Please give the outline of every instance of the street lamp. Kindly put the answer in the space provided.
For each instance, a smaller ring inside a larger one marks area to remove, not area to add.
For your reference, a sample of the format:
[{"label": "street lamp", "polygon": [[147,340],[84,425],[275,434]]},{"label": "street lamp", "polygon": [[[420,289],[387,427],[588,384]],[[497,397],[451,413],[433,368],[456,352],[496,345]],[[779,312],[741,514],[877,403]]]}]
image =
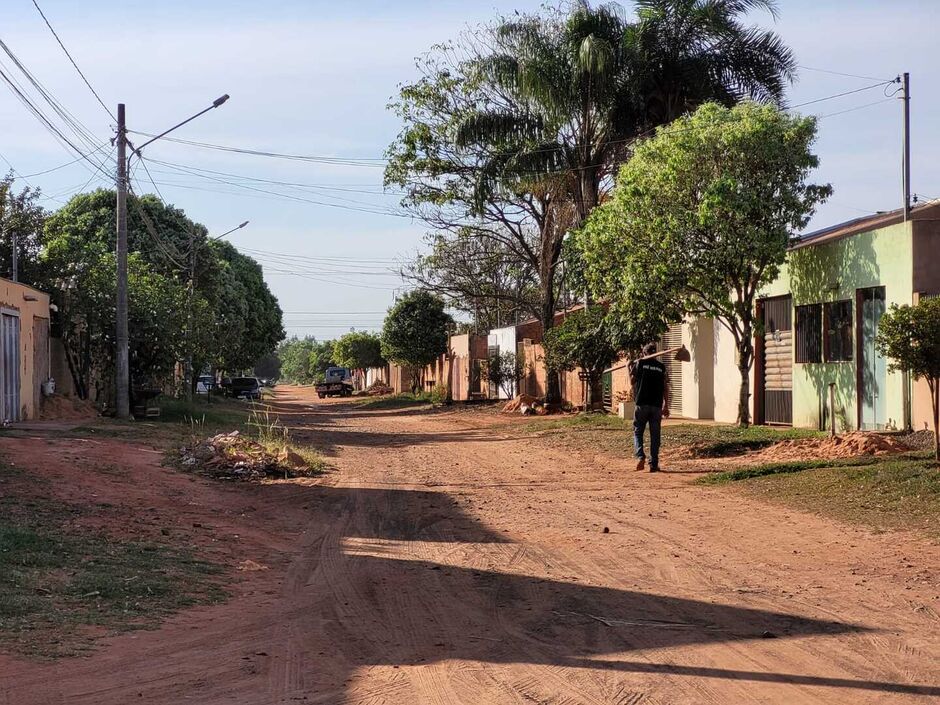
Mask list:
[{"label": "street lamp", "polygon": [[[127,270],[127,189],[129,158],[127,154],[127,134],[124,103],[119,103],[117,110],[117,181],[116,218],[117,242],[116,249],[117,271],[116,302],[116,367],[115,371],[116,391],[116,414],[121,419],[130,419],[130,402]],[[220,106],[230,97],[226,94],[213,101],[210,106],[156,136],[134,149],[131,156],[135,154],[139,157],[143,148],[207,112]]]}]

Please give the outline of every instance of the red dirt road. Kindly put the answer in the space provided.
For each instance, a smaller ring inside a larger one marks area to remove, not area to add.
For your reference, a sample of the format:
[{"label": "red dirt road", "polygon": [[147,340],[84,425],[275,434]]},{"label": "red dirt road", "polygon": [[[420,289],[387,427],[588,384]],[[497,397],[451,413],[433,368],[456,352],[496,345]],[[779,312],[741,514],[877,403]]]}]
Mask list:
[{"label": "red dirt road", "polygon": [[[0,655],[0,705],[170,703],[261,705],[288,703],[542,704],[940,703],[940,546],[913,536],[872,532],[687,483],[690,475],[629,473],[628,465],[522,438],[487,415],[465,412],[363,411],[350,404],[317,402],[307,390],[284,388],[277,393],[282,420],[328,455],[336,470],[319,482],[236,487],[192,479],[158,465],[159,458],[114,440],[81,450],[64,442],[1,441],[0,451],[22,463],[37,462],[64,479],[83,468],[64,464],[68,454],[102,454],[133,471],[143,532],[168,521],[233,565],[248,559],[270,568],[241,574],[227,603],[180,613],[157,630],[110,637],[90,656],[43,664]],[[119,480],[112,477],[95,491],[117,493]]]}]

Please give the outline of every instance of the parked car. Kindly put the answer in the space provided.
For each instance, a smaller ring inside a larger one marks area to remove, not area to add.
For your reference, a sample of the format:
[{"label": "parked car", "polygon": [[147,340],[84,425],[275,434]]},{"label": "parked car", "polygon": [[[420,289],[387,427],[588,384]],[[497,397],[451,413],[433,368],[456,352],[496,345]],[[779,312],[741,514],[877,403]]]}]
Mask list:
[{"label": "parked car", "polygon": [[260,400],[262,395],[261,386],[258,379],[254,377],[236,377],[231,379],[230,383],[225,389],[226,395],[233,398],[243,398],[251,400]]},{"label": "parked car", "polygon": [[207,394],[215,388],[216,384],[215,380],[212,376],[204,375],[197,378],[196,389],[196,394]]}]

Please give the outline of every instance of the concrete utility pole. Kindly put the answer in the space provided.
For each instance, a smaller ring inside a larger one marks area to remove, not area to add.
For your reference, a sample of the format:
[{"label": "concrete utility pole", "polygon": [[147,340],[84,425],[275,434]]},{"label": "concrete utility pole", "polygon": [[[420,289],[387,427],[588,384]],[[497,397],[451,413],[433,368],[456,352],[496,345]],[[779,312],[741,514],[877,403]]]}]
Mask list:
[{"label": "concrete utility pole", "polygon": [[910,219],[911,205],[910,128],[910,103],[909,80],[909,73],[905,72],[902,79],[903,103],[903,116],[904,120],[903,133],[903,211],[905,223]]},{"label": "concrete utility pole", "polygon": [[130,419],[129,376],[128,296],[127,249],[127,142],[124,104],[117,104],[117,176],[116,227],[117,231],[116,246],[117,274],[116,293],[116,353],[115,357],[116,411],[118,419]]}]

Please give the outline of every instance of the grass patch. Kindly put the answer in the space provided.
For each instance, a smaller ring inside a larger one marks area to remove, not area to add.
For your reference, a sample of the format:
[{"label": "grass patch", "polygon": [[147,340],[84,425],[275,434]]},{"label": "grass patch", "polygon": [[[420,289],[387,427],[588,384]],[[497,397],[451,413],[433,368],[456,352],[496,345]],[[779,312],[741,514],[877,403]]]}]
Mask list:
[{"label": "grass patch", "polygon": [[892,457],[876,456],[859,463],[858,459],[826,462],[825,466],[805,468],[804,472],[767,473],[737,482],[734,486],[749,495],[879,530],[898,529],[919,531],[940,540],[940,466],[924,452]]},{"label": "grass patch", "polygon": [[391,409],[430,404],[432,403],[432,396],[430,392],[420,392],[416,394],[408,393],[403,393],[389,396],[371,397],[359,402],[361,408],[370,409]]},{"label": "grass patch", "polygon": [[[672,423],[662,426],[662,445],[664,449],[690,447],[692,457],[723,457],[760,449],[784,440],[817,437],[824,434],[813,430],[789,428],[781,429],[765,426],[751,426],[746,428],[725,424],[699,423]],[[524,425],[534,431],[558,433],[561,438],[582,447],[589,447],[619,455],[632,454],[632,419],[625,420],[615,416],[603,414],[580,414],[571,416],[533,418]]]},{"label": "grass patch", "polygon": [[695,484],[712,485],[721,485],[770,475],[792,473],[815,469],[831,467],[855,467],[875,464],[881,460],[876,456],[861,456],[856,458],[838,459],[802,460],[762,464],[729,471],[712,473],[697,479]]},{"label": "grass patch", "polygon": [[19,501],[9,496],[0,501],[0,645],[30,656],[55,657],[76,654],[90,647],[89,627],[118,631],[155,627],[164,616],[190,606],[218,602],[226,596],[219,579],[221,567],[198,559],[186,550],[159,544],[117,540],[100,531],[71,526],[69,519],[82,513],[80,509],[44,500]]}]

